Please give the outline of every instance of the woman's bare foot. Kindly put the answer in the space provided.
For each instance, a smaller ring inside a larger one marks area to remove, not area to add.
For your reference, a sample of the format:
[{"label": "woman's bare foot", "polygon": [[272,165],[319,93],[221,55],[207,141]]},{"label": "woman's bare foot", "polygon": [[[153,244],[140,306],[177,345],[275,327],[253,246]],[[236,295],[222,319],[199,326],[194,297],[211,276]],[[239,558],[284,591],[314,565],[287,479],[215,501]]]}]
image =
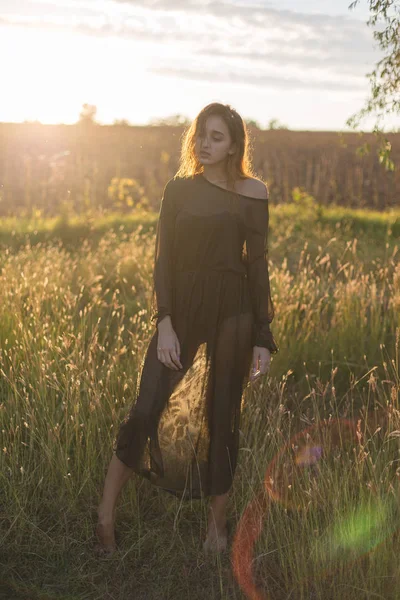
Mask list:
[{"label": "woman's bare foot", "polygon": [[99,543],[95,547],[95,552],[100,555],[111,556],[117,549],[116,545],[114,529],[114,523],[105,523],[99,521],[96,526],[96,535]]}]

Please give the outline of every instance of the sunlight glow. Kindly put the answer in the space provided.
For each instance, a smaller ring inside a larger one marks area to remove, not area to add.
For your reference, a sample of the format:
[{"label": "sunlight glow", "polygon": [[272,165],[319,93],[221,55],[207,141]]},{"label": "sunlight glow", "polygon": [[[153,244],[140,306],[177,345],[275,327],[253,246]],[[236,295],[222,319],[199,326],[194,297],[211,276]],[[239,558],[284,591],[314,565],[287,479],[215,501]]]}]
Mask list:
[{"label": "sunlight glow", "polygon": [[[2,121],[38,120],[44,123],[72,123],[77,122],[83,103],[94,103],[99,109],[99,119],[110,122],[115,118],[126,118],[132,111],[132,102],[137,120],[149,118],[149,97],[153,98],[156,104],[160,105],[160,95],[158,78],[146,73],[147,62],[159,52],[158,47],[151,43],[91,37],[82,34],[16,27],[11,28],[0,27],[0,52],[2,56],[13,55],[12,61],[2,61],[0,68],[1,80],[10,82],[6,94],[2,95]],[[116,60],[119,54],[122,60]]]},{"label": "sunlight glow", "polygon": [[[37,1],[7,0],[0,14],[0,46],[0,77],[5,91],[0,108],[0,121],[14,122],[38,120],[43,123],[76,123],[84,103],[95,105],[97,109],[95,118],[98,123],[111,123],[123,119],[132,124],[145,124],[154,119],[180,114],[192,119],[208,103],[215,101],[232,104],[246,119],[256,119],[261,127],[268,127],[272,119],[293,130],[346,130],[345,120],[361,106],[369,91],[365,74],[375,55],[369,45],[371,35],[364,24],[351,19],[343,20],[343,31],[330,21],[329,11],[333,9],[329,1],[322,5],[310,0],[296,14],[294,1],[286,0],[281,7],[270,2],[258,11],[243,10],[243,1],[232,1],[232,9],[183,10],[183,3],[162,4],[163,9],[152,10],[149,4],[98,0],[45,0]],[[321,17],[307,19],[306,10],[321,11]],[[348,49],[354,41],[356,50],[349,57]],[[397,120],[391,115],[387,122],[394,127]],[[366,128],[374,126],[373,118],[364,123]],[[347,7],[337,13],[344,16]]]}]

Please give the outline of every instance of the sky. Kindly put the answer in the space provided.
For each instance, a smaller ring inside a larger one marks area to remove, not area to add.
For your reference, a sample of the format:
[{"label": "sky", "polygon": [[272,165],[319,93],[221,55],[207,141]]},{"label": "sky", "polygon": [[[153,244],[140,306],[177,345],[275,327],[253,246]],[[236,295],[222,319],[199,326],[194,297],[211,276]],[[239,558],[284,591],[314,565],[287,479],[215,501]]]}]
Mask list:
[{"label": "sky", "polygon": [[[292,130],[347,130],[344,121],[363,106],[369,94],[370,86],[367,75],[382,56],[373,37],[373,29],[366,24],[369,14],[367,0],[361,0],[355,9],[349,10],[350,0],[140,0],[0,0],[0,80],[2,84],[0,122],[39,121],[43,123],[76,123],[84,103],[97,106],[96,121],[107,125],[123,118],[132,124],[147,124],[153,120],[179,114],[193,119],[204,106],[214,101],[231,104],[245,119],[255,119],[264,129],[272,119]],[[400,118],[391,118],[383,122],[386,128],[400,128]],[[372,129],[375,120],[363,120],[363,130]]]}]

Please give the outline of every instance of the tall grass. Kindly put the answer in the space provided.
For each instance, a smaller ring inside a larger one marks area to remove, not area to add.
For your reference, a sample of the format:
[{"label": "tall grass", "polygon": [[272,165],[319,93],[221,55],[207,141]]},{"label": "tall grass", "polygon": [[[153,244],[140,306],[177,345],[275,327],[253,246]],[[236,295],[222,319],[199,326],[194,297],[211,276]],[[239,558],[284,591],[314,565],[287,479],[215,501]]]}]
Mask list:
[{"label": "tall grass", "polygon": [[[154,228],[137,227],[128,232],[118,227],[106,231],[93,242],[88,236],[72,251],[55,238],[36,243],[26,242],[4,251],[1,258],[0,297],[0,443],[1,577],[10,597],[37,598],[168,599],[245,598],[245,584],[226,556],[211,562],[200,553],[206,526],[206,502],[183,503],[135,477],[124,489],[119,503],[117,533],[121,550],[114,558],[99,560],[93,556],[93,531],[99,498],[116,429],[135,397],[139,365],[153,330],[147,319],[154,240]],[[399,562],[398,518],[391,501],[398,498],[398,479],[400,282],[397,239],[391,227],[359,229],[357,239],[346,222],[303,213],[301,208],[271,215],[270,258],[276,317],[272,327],[282,350],[273,358],[270,373],[258,386],[246,389],[243,399],[240,459],[230,499],[229,515],[236,526],[256,499],[264,506],[262,529],[252,549],[254,585],[275,599],[332,598],[397,598]],[[267,467],[294,434],[332,418],[360,420],[358,433],[349,439],[340,428],[330,428],[320,445],[325,449],[324,459],[315,464],[320,477],[313,481],[311,470],[294,465],[289,445],[282,459],[274,502],[270,500],[264,480]],[[384,539],[378,538],[367,509],[370,499],[375,516],[387,507],[389,516],[381,525]],[[289,484],[298,501],[290,507],[284,502]],[[246,542],[237,537],[236,549]]]}]

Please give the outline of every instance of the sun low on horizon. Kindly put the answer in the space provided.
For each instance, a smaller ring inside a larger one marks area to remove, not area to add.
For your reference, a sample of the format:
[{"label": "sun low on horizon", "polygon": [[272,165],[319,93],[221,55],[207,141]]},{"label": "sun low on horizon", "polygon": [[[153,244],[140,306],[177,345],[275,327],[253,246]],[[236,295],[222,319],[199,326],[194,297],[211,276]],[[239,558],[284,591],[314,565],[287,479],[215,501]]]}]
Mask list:
[{"label": "sun low on horizon", "polygon": [[[92,103],[99,107],[104,121],[122,118],[132,110],[138,121],[145,121],[149,114],[149,99],[153,96],[155,109],[161,100],[158,78],[146,74],[146,64],[144,60],[138,60],[142,48],[137,43],[114,39],[110,41],[105,39],[89,37],[83,34],[68,32],[39,31],[21,28],[3,32],[0,42],[1,52],[3,56],[6,48],[11,49],[13,60],[1,66],[5,78],[12,81],[12,94],[2,97],[2,121],[39,121],[44,124],[73,123],[78,120],[80,110],[85,102]],[[132,59],[127,70],[126,62],[117,60],[118,54],[125,55],[132,52]],[[146,88],[146,95],[139,91]],[[172,110],[173,104],[165,108]],[[152,50],[149,46],[149,56]],[[113,52],[109,53],[112,45]]]},{"label": "sun low on horizon", "polygon": [[293,0],[248,2],[231,0],[227,2],[147,0],[103,0],[95,3],[90,0],[4,0],[0,10],[0,53],[5,58],[0,65],[0,75],[5,88],[0,109],[0,122],[38,121],[45,124],[77,122],[84,103],[95,105],[97,109],[96,120],[103,125],[122,119],[132,124],[146,124],[152,120],[178,114],[191,118],[207,103],[217,101],[232,104],[245,118],[257,120],[263,128],[273,119],[293,129],[326,130],[342,129],[347,118],[363,104],[369,89],[366,74],[378,58],[370,30],[365,23],[367,15],[362,7],[357,15],[348,11],[348,0],[306,0],[300,8]]}]

